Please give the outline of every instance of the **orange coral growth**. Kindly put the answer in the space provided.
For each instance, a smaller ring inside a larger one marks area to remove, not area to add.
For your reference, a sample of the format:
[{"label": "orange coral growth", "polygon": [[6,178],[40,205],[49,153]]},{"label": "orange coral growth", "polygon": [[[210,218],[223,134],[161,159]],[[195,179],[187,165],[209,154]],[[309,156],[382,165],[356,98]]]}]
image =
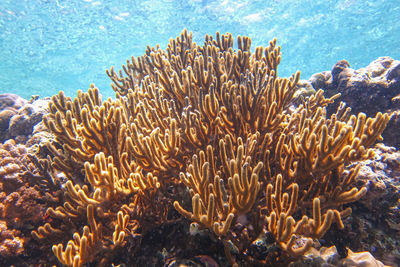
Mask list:
[{"label": "orange coral growth", "polygon": [[[130,59],[118,73],[112,68],[107,74],[113,82],[116,98],[102,101],[98,89],[92,85],[86,94],[80,91],[75,99],[68,98],[61,92],[52,98],[49,115],[44,118],[44,123],[54,137],[46,146],[50,154],[49,160],[36,162],[42,170],[56,170],[65,174],[63,205],[47,209],[50,216],[56,220],[54,226],[49,224],[32,233],[37,239],[48,239],[72,227],[76,233],[64,248],[63,244],[53,245],[53,250],[60,262],[66,265],[79,266],[89,262],[111,261],[115,248],[123,246],[129,234],[144,234],[151,228],[177,218],[172,206],[184,217],[211,231],[224,244],[227,257],[232,264],[240,260],[261,264],[274,263],[270,258],[256,259],[245,253],[251,243],[267,232],[271,233],[282,252],[281,261],[301,256],[312,246],[313,240],[321,238],[334,222],[342,227],[342,217],[349,216],[350,210],[343,210],[343,204],[355,201],[365,194],[366,188],[354,187],[359,167],[355,167],[348,175],[344,175],[343,168],[349,162],[370,157],[372,152],[369,148],[380,136],[389,119],[388,114],[377,114],[375,118],[367,118],[364,114],[350,115],[350,110],[340,107],[335,115],[327,117],[325,107],[338,97],[326,99],[321,91],[306,99],[296,108],[292,107],[297,84],[300,76],[299,71],[288,79],[277,77],[277,68],[281,59],[280,48],[273,39],[267,47],[257,47],[254,54],[250,50],[251,38],[238,36],[237,49],[233,49],[233,38],[231,34],[211,36],[206,35],[204,45],[200,46],[192,41],[192,35],[185,30],[177,39],[171,40],[166,50],[148,47],[144,56]],[[191,198],[191,207],[184,202],[187,187]],[[106,252],[109,258],[101,260],[96,256],[101,251]],[[234,256],[231,250],[231,246],[237,248]],[[54,171],[50,175],[55,181]]]}]

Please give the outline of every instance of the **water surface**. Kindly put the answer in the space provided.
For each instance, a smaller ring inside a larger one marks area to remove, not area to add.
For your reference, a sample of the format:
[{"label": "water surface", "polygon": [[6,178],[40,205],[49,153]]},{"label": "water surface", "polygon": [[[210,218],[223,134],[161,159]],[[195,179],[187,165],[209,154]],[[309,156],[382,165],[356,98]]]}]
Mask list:
[{"label": "water surface", "polygon": [[361,68],[380,56],[390,56],[400,60],[400,5],[398,0],[379,0],[373,1],[351,0],[330,1],[324,0],[312,0],[298,1],[294,0],[256,1],[232,0],[216,1],[194,0],[117,1],[103,0],[1,0],[0,7],[0,93],[13,92],[28,98],[32,95],[48,96],[63,90],[69,95],[74,96],[77,89],[86,90],[91,83],[95,83],[106,97],[113,95],[109,80],[104,71],[113,65],[119,68],[131,55],[138,56],[143,54],[147,45],[154,46],[159,43],[164,49],[170,38],[175,38],[185,28],[193,32],[194,40],[202,44],[205,33],[214,34],[217,30],[222,33],[229,32],[235,35],[247,35],[253,38],[253,47],[260,45],[267,45],[269,40],[276,37],[282,47],[283,57],[279,72],[280,76],[287,76],[300,69],[304,80],[314,73],[330,69],[337,60],[347,59],[353,68]]}]

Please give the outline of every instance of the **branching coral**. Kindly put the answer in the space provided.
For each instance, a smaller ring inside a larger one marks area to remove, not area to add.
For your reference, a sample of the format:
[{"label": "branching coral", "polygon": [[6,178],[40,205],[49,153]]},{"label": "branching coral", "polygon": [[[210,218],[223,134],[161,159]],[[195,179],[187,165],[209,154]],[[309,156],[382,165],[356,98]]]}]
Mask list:
[{"label": "branching coral", "polygon": [[[228,134],[225,140],[220,139],[220,147],[221,157],[225,159],[223,162],[226,171],[225,175],[229,175],[228,182],[229,186],[229,190],[225,189],[224,180],[219,167],[213,165],[215,164],[213,148],[207,145],[207,158],[203,150],[199,152],[200,162],[196,154],[192,157],[192,163],[188,167],[189,174],[180,173],[183,183],[191,190],[193,213],[186,211],[178,202],[174,202],[174,206],[182,215],[211,229],[219,236],[225,236],[230,227],[235,215],[247,213],[253,206],[260,188],[260,184],[258,180],[258,176],[263,165],[261,161],[253,167],[250,157],[245,157],[244,144],[240,138],[237,142],[239,145],[236,152],[227,150],[227,146],[232,150],[232,142]],[[227,153],[231,158],[230,162],[227,159]]]},{"label": "branching coral", "polygon": [[[116,247],[123,246],[128,233],[144,234],[147,230],[168,220],[171,216],[172,206],[184,217],[211,231],[225,246],[225,251],[231,263],[242,260],[254,263],[271,263],[271,259],[250,257],[246,251],[254,240],[267,232],[271,233],[282,252],[289,259],[302,255],[311,247],[313,239],[321,238],[333,222],[342,227],[342,217],[349,215],[351,211],[342,209],[343,204],[355,201],[365,193],[366,189],[353,186],[359,169],[355,167],[347,176],[343,174],[343,166],[348,162],[370,157],[373,153],[368,148],[378,139],[389,119],[388,114],[377,114],[375,118],[367,118],[364,114],[350,115],[350,110],[342,107],[328,119],[324,108],[338,97],[325,99],[322,90],[302,102],[297,108],[291,107],[300,72],[287,79],[276,76],[281,55],[275,39],[266,47],[257,47],[254,53],[250,52],[251,38],[238,36],[237,49],[233,49],[233,37],[229,34],[212,37],[207,35],[203,47],[192,42],[192,35],[185,30],[177,39],[171,40],[166,50],[148,47],[144,56],[130,59],[117,74],[112,67],[107,73],[113,82],[116,98],[102,102],[98,89],[92,86],[87,93],[79,92],[73,101],[61,92],[52,98],[49,115],[44,118],[44,123],[54,136],[54,140],[46,145],[50,153],[49,159],[40,163],[42,169],[49,166],[66,174],[64,205],[47,210],[56,221],[54,226],[48,224],[33,233],[36,238],[44,239],[66,230],[65,225],[72,225],[76,232],[65,248],[61,243],[52,249],[62,264],[77,266],[93,261],[100,262],[97,257],[102,250],[111,255]],[[192,208],[182,202],[185,192],[181,187],[187,187],[192,200]],[[236,259],[228,247],[232,244],[237,247]],[[238,218],[247,217],[246,224]],[[87,222],[89,226],[79,227]]]}]

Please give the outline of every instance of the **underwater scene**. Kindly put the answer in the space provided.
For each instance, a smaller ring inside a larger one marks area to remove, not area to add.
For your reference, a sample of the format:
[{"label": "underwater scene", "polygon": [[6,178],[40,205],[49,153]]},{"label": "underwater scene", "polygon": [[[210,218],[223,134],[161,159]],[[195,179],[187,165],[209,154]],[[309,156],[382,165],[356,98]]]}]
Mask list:
[{"label": "underwater scene", "polygon": [[0,266],[100,266],[223,267],[227,266],[356,267],[400,266],[400,2],[396,0],[363,1],[359,0],[266,0],[262,1],[236,0],[211,1],[203,0],[164,0],[146,1],[124,0],[0,0]]}]

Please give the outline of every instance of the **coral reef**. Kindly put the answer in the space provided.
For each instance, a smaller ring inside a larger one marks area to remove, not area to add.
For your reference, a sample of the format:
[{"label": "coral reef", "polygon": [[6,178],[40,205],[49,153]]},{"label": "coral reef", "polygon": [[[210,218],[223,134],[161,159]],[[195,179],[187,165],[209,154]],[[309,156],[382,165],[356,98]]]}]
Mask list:
[{"label": "coral reef", "polygon": [[32,97],[32,99],[28,101],[14,94],[0,94],[0,141],[3,142],[8,139],[12,138],[19,143],[25,143],[29,138],[33,131],[34,126],[41,122],[44,114],[47,113],[48,103],[49,99],[38,99],[38,97]]},{"label": "coral reef", "polygon": [[[294,106],[296,86],[300,76],[299,71],[288,79],[277,77],[277,68],[281,59],[280,48],[273,39],[267,47],[257,47],[254,53],[250,52],[251,38],[238,36],[237,49],[233,49],[233,38],[230,34],[213,36],[206,35],[204,45],[200,46],[193,42],[191,34],[185,30],[178,38],[171,40],[166,50],[148,47],[144,56],[130,59],[119,73],[112,68],[107,73],[113,82],[116,98],[102,101],[99,90],[92,85],[86,93],[80,91],[74,100],[61,93],[52,97],[49,106],[49,114],[44,117],[44,125],[53,135],[31,160],[48,183],[43,186],[43,190],[60,189],[46,213],[51,220],[31,233],[47,250],[51,244],[55,256],[63,265],[80,266],[90,262],[99,265],[124,262],[117,255],[126,248],[133,258],[144,236],[157,227],[186,219],[222,245],[229,264],[236,265],[288,264],[303,255],[333,226],[344,229],[343,219],[351,215],[351,209],[343,205],[356,201],[366,194],[367,188],[357,180],[361,165],[356,164],[346,172],[344,167],[349,163],[370,158],[375,154],[370,148],[380,136],[389,120],[389,114],[378,113],[371,118],[362,113],[351,115],[350,109],[340,105],[332,115],[326,116],[326,107],[340,96],[335,94],[326,99],[321,89]],[[258,251],[254,243],[267,237],[274,250]]]},{"label": "coral reef", "polygon": [[9,129],[10,120],[13,116],[17,114],[18,109],[22,107],[27,101],[17,95],[13,94],[0,94],[0,140],[3,141],[5,140],[8,134],[8,127]]},{"label": "coral reef", "polygon": [[[14,140],[10,139],[0,145],[0,156],[1,154],[0,163],[0,182],[2,182],[1,188],[5,191],[4,186],[10,186],[12,183],[3,184],[6,179],[12,180],[15,183],[21,183],[17,174],[26,163],[24,160],[24,156],[27,155],[27,150],[25,146],[20,144],[17,145]],[[6,191],[12,191],[16,188],[11,188]]]},{"label": "coral reef", "polygon": [[[31,231],[41,225],[45,222],[45,213],[48,203],[52,203],[49,198],[53,193],[47,193],[41,188],[40,183],[43,179],[37,169],[31,162],[30,158],[35,152],[37,146],[27,146],[23,144],[18,144],[12,139],[10,139],[0,145],[0,247],[0,265],[5,266],[13,265],[17,262],[23,265],[37,264],[40,259],[26,259],[26,255],[40,255],[34,240],[31,237]],[[56,192],[60,189],[52,188]],[[46,186],[47,189],[51,188]]]},{"label": "coral reef", "polygon": [[388,147],[382,144],[380,144],[374,148],[374,156],[373,158],[360,162],[361,166],[357,182],[367,187],[368,191],[365,197],[350,205],[353,210],[353,215],[344,221],[345,230],[348,234],[342,238],[345,245],[356,251],[370,251],[386,264],[394,266],[400,262],[400,252],[399,248],[400,232],[400,153],[392,147]]},{"label": "coral reef", "polygon": [[5,221],[0,220],[0,253],[1,257],[10,257],[22,254],[24,249],[23,248],[24,241],[23,240],[20,236],[20,232],[15,230],[11,230],[7,229],[7,225],[6,225]]},{"label": "coral reef", "polygon": [[[364,68],[356,70],[350,68],[350,64],[345,60],[341,60],[334,65],[331,71],[326,71],[312,75],[308,81],[304,81],[302,86],[303,90],[310,89],[310,84],[314,90],[323,89],[328,97],[340,93],[339,101],[343,101],[356,113],[361,112],[365,113],[369,116],[374,116],[379,112],[387,112],[393,114],[392,118],[387,127],[387,129],[383,134],[386,144],[395,146],[400,149],[400,137],[398,129],[400,128],[400,104],[399,100],[400,96],[400,61],[387,57],[380,57]],[[328,109],[328,113],[334,113],[338,104],[332,104]]]},{"label": "coral reef", "polygon": [[19,136],[29,136],[33,131],[34,126],[41,122],[44,114],[47,113],[48,104],[48,100],[42,99],[38,99],[26,104],[18,110],[17,114],[10,119],[9,132],[10,137],[15,138]]},{"label": "coral reef", "polygon": [[377,260],[368,252],[354,252],[350,249],[348,249],[348,254],[346,258],[341,259],[341,258],[335,246],[330,247],[323,247],[319,250],[311,249],[304,255],[304,259],[289,264],[290,267],[320,266],[332,267],[336,266],[340,266],[345,267],[345,266],[360,267],[381,267],[388,266]]}]

